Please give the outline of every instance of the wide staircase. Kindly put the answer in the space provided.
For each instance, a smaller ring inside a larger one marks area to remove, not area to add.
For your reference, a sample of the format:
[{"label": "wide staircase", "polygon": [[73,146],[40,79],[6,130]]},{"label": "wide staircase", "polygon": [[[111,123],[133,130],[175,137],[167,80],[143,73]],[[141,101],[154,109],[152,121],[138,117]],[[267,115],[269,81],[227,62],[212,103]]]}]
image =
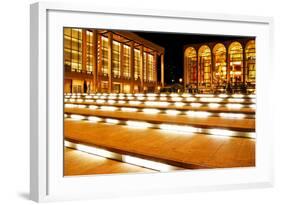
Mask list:
[{"label": "wide staircase", "polygon": [[117,94],[98,93],[94,94],[65,94],[64,115],[64,127],[65,147],[82,151],[122,163],[134,165],[153,171],[165,171],[185,169],[222,168],[255,166],[255,95],[244,95],[240,94],[226,95],[198,94],[194,95],[186,93],[180,94]]}]

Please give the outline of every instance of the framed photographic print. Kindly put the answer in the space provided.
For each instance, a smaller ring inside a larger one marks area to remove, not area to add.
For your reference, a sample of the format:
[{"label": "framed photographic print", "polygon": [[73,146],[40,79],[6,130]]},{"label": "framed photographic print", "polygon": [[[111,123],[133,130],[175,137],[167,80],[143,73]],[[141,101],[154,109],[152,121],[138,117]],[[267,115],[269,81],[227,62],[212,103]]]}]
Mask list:
[{"label": "framed photographic print", "polygon": [[271,103],[268,92],[271,88],[272,67],[272,19],[268,17],[234,16],[230,15],[193,13],[194,12],[98,8],[94,5],[84,5],[49,3],[37,3],[31,5],[31,60],[31,106],[31,128],[30,151],[31,169],[30,198],[37,201],[68,200],[86,198],[108,197],[210,190],[272,186],[273,180],[272,146],[273,142],[270,125],[270,109]]}]

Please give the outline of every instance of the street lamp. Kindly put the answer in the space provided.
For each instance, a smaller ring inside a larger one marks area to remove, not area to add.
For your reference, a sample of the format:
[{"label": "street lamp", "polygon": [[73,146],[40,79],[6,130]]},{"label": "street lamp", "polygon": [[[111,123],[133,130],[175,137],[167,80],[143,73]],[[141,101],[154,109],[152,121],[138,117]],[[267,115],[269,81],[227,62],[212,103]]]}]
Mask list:
[{"label": "street lamp", "polygon": [[179,78],[179,82],[182,83],[182,78]]}]

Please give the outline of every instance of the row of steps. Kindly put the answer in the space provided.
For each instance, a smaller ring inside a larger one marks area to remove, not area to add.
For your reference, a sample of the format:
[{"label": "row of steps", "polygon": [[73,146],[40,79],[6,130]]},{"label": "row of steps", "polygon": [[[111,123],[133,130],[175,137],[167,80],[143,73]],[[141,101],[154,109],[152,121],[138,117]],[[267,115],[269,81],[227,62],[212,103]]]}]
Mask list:
[{"label": "row of steps", "polygon": [[[159,169],[158,171],[166,171],[180,169],[198,169],[209,168],[232,167],[243,167],[255,165],[255,141],[250,139],[238,138],[215,137],[203,134],[190,134],[175,132],[168,132],[163,130],[149,129],[141,129],[105,123],[93,123],[85,121],[81,121],[65,119],[65,142],[67,147],[74,148],[78,145],[86,146],[95,149],[95,152],[88,151],[89,149],[81,150],[108,158],[120,161],[124,160],[120,156],[130,156],[139,159],[144,159],[149,161],[171,166],[170,168]],[[152,168],[148,166],[147,168]]]},{"label": "row of steps", "polygon": [[[192,96],[194,98],[192,102],[187,102],[183,95],[165,96],[157,94],[145,95],[141,94],[121,95],[114,94],[110,95],[98,94],[87,95],[86,93],[81,95],[65,95],[64,115],[65,119],[64,127],[64,131],[66,143],[70,148],[74,148],[80,145],[101,149],[112,153],[113,159],[128,163],[123,160],[124,156],[132,156],[137,158],[168,165],[170,170],[179,169],[193,169],[227,167],[234,167],[255,166],[255,95],[243,96],[239,95],[235,96],[196,95]],[[115,98],[124,97],[127,99],[120,99],[125,103],[118,103],[119,99]],[[140,97],[154,97],[149,99],[134,99]],[[159,101],[161,97],[167,97],[165,101]],[[229,104],[229,99],[237,99]],[[195,150],[193,146],[194,142],[197,145]],[[185,104],[180,106],[175,103],[180,103]],[[223,98],[219,101],[215,98]],[[200,104],[200,106],[194,106],[194,104]],[[126,97],[134,97],[129,99]]]}]

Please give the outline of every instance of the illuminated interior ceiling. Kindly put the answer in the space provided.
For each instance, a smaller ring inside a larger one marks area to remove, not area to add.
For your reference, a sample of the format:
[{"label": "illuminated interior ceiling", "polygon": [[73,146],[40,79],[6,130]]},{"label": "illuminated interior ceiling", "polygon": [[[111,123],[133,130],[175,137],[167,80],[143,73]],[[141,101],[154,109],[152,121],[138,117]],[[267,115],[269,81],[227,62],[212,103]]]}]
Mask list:
[{"label": "illuminated interior ceiling", "polygon": [[188,47],[185,51],[185,56],[189,58],[197,57],[196,56],[196,50],[192,47]]},{"label": "illuminated interior ceiling", "polygon": [[246,55],[246,59],[253,58],[254,60],[256,56],[255,41],[256,40],[250,40],[247,44],[245,49]]},{"label": "illuminated interior ceiling", "polygon": [[210,57],[211,53],[211,52],[210,48],[206,45],[202,45],[199,49],[198,54],[199,57]]}]

